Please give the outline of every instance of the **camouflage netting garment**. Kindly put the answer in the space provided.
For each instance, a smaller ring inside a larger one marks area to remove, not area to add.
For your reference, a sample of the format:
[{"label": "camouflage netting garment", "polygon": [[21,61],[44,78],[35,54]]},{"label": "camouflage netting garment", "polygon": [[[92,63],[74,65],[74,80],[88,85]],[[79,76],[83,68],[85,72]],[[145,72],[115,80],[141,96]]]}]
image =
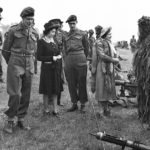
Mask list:
[{"label": "camouflage netting garment", "polygon": [[138,48],[133,65],[133,66],[135,69],[135,75],[137,79],[138,86],[137,91],[138,109],[138,113],[140,120],[144,123],[148,123],[150,126],[150,17],[147,17],[143,16],[143,17],[139,19],[138,23],[139,31]]}]

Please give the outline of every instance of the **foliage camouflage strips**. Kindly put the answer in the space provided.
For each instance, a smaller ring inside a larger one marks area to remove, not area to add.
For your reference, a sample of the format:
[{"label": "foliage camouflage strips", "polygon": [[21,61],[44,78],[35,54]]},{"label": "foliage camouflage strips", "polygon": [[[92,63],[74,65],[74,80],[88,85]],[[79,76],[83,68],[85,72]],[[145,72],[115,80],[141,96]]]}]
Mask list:
[{"label": "foliage camouflage strips", "polygon": [[138,107],[138,114],[140,119],[143,123],[147,123],[150,124],[150,17],[143,16],[143,17],[139,19],[138,24],[139,31],[138,48],[137,52],[136,52],[133,66],[135,70],[135,75],[137,79],[138,85],[137,93]]}]

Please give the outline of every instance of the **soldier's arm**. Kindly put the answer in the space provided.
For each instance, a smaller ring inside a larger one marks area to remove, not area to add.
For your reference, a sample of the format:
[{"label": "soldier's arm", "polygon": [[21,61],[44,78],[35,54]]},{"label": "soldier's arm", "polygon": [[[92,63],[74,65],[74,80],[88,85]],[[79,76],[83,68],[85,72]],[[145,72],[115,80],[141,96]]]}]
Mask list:
[{"label": "soldier's arm", "polygon": [[66,55],[66,49],[65,36],[63,36],[62,39],[62,53],[64,59]]},{"label": "soldier's arm", "polygon": [[7,36],[5,38],[2,50],[2,54],[7,64],[8,64],[9,59],[11,54],[11,47],[13,43],[14,39],[14,33],[12,29],[11,28],[8,32]]},{"label": "soldier's arm", "polygon": [[67,44],[65,38],[65,36],[63,36],[63,47],[62,51],[63,55],[63,59],[66,59],[64,58],[68,55],[67,50]]},{"label": "soldier's arm", "polygon": [[86,35],[83,35],[82,42],[84,48],[84,52],[87,58],[89,51],[89,44],[88,39]]}]

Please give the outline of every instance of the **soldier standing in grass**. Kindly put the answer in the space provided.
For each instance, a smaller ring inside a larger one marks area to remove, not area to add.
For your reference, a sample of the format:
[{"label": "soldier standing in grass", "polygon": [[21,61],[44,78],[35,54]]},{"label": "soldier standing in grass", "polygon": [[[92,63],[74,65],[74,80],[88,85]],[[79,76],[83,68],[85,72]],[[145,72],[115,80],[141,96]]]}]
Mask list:
[{"label": "soldier standing in grass", "polygon": [[9,95],[9,99],[8,104],[9,108],[5,112],[8,118],[8,121],[4,128],[4,131],[8,133],[13,133],[14,122],[14,118],[17,117],[18,119],[17,126],[21,129],[31,129],[26,127],[25,127],[23,122],[29,106],[30,97],[32,80],[33,75],[34,71],[34,55],[37,45],[37,41],[38,35],[36,31],[33,27],[34,17],[34,10],[32,7],[28,7],[24,9],[23,10],[20,15],[22,19],[22,21],[18,24],[14,26],[9,29],[7,37],[5,39],[2,53],[8,65],[7,70],[7,91]]},{"label": "soldier standing in grass", "polygon": [[135,38],[134,35],[133,35],[130,41],[131,52],[134,53],[137,47],[137,43]]},{"label": "soldier standing in grass", "polygon": [[84,31],[79,30],[76,26],[77,24],[77,18],[75,15],[71,15],[67,20],[66,23],[68,23],[70,28],[70,30],[66,37],[65,38],[64,45],[65,49],[65,69],[66,77],[68,84],[69,92],[71,97],[72,107],[68,110],[69,112],[77,110],[78,108],[77,102],[80,101],[81,105],[81,112],[85,112],[85,103],[88,101],[86,84],[87,70],[87,62],[86,58],[88,54],[89,46],[87,36]]}]

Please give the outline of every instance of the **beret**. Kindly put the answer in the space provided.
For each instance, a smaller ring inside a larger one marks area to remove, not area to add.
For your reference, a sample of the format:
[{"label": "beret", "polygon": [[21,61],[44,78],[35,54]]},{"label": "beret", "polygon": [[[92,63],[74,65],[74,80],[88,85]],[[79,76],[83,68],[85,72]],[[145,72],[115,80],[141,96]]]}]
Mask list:
[{"label": "beret", "polygon": [[72,16],[69,16],[66,22],[67,23],[68,23],[72,21],[77,21],[77,17],[74,15],[70,15]]},{"label": "beret", "polygon": [[102,26],[98,25],[95,27],[95,30],[100,30],[100,31],[104,28]]},{"label": "beret", "polygon": [[56,28],[56,29],[61,26],[60,25],[58,22],[57,23],[55,19],[53,19],[44,24],[45,31],[46,30],[50,30],[54,28]]},{"label": "beret", "polygon": [[4,11],[2,10],[4,9],[0,7],[0,12]]},{"label": "beret", "polygon": [[91,29],[90,28],[89,33],[93,34],[95,32]]},{"label": "beret", "polygon": [[34,16],[34,9],[31,7],[27,7],[23,9],[20,15],[23,19],[24,18],[30,16]]}]

